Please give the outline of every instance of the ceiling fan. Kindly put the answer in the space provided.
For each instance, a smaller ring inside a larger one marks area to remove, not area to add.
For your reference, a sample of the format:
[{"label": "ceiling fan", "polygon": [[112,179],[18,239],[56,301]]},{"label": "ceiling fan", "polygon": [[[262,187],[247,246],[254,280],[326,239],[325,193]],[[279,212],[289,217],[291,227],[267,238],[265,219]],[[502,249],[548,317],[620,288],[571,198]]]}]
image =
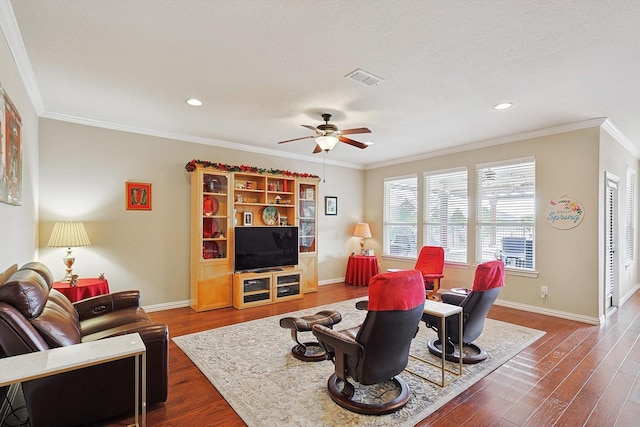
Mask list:
[{"label": "ceiling fan", "polygon": [[316,127],[309,125],[300,125],[315,132],[315,135],[292,139],[278,142],[278,144],[286,143],[299,140],[315,138],[316,146],[313,152],[315,154],[323,151],[327,152],[334,148],[337,143],[341,142],[363,149],[368,147],[371,143],[363,143],[343,136],[343,135],[365,133],[371,133],[369,129],[364,127],[358,128],[340,130],[333,124],[328,124],[332,114],[324,113],[322,117],[325,123]]}]

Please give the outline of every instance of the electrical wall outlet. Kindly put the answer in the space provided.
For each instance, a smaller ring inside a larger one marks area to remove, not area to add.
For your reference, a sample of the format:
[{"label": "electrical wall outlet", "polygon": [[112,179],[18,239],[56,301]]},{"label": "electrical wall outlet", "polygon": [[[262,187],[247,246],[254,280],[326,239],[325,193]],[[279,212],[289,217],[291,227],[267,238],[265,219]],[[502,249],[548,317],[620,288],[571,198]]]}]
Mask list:
[{"label": "electrical wall outlet", "polygon": [[548,287],[546,286],[541,286],[541,298],[546,298],[548,294]]}]

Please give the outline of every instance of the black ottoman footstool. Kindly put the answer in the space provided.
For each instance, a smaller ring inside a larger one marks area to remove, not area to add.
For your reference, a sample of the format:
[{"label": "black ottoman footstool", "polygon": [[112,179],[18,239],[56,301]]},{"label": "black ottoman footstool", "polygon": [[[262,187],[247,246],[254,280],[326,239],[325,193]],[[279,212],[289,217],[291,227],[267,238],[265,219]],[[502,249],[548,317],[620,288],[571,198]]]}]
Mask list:
[{"label": "black ottoman footstool", "polygon": [[325,351],[318,342],[309,342],[301,343],[298,338],[298,332],[311,332],[313,325],[318,324],[332,329],[333,325],[339,323],[342,319],[340,313],[332,310],[323,310],[313,315],[298,317],[287,317],[280,319],[280,326],[286,329],[290,329],[292,337],[297,344],[291,351],[294,357],[303,361],[318,361],[325,360],[327,356]]}]

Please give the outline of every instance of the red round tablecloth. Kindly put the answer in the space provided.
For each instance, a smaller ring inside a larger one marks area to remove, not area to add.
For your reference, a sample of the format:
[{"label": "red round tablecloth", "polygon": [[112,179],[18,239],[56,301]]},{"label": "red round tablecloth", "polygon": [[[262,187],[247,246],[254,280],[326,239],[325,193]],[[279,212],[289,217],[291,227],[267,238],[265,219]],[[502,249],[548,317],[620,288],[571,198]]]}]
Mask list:
[{"label": "red round tablecloth", "polygon": [[99,295],[107,294],[109,293],[109,289],[107,280],[103,280],[96,278],[85,278],[78,280],[76,286],[72,286],[67,282],[54,282],[53,288],[64,294],[72,303],[80,300]]},{"label": "red round tablecloth", "polygon": [[357,286],[368,286],[370,280],[374,275],[378,274],[379,270],[376,256],[360,256],[357,255],[353,256],[349,256],[345,278],[345,283]]}]

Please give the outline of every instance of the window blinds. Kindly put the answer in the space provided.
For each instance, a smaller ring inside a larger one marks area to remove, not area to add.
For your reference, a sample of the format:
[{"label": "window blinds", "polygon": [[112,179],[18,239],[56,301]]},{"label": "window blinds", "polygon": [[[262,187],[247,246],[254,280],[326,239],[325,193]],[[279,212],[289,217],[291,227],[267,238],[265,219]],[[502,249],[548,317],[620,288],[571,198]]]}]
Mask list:
[{"label": "window blinds", "polygon": [[445,261],[467,263],[468,182],[468,172],[466,168],[456,170],[428,172],[424,174],[424,232],[423,241],[425,245],[440,246],[445,249]]}]

